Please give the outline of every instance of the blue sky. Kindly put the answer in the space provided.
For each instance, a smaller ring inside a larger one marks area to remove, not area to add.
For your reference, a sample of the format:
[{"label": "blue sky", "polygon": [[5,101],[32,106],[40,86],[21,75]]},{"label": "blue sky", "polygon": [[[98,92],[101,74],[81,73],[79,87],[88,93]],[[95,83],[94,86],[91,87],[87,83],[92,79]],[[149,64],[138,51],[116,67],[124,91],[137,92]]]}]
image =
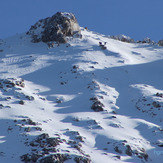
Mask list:
[{"label": "blue sky", "polygon": [[33,24],[39,19],[51,16],[58,11],[63,11],[70,12],[74,13],[77,18],[80,25],[89,29],[103,34],[110,35],[124,34],[129,36],[136,40],[138,39],[141,40],[147,36],[156,41],[163,38],[163,31],[162,33],[163,25],[162,17],[163,13],[163,0],[79,0],[81,1],[73,0],[0,0],[0,38],[3,38],[27,31],[30,27]]}]

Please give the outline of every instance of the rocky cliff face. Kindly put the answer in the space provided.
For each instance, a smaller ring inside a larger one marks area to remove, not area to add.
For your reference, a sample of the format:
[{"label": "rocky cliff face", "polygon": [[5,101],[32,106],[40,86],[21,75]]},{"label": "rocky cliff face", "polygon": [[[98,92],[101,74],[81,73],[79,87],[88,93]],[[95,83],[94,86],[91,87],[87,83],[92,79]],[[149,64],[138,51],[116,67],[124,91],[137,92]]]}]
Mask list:
[{"label": "rocky cliff face", "polygon": [[74,14],[70,13],[57,12],[56,14],[51,17],[39,20],[37,23],[32,26],[31,27],[27,33],[27,35],[31,35],[32,39],[32,42],[36,43],[37,42],[44,42],[55,41],[59,43],[66,43],[67,40],[66,39],[67,36],[72,36],[81,37],[81,31],[78,23],[76,18],[75,18]]}]

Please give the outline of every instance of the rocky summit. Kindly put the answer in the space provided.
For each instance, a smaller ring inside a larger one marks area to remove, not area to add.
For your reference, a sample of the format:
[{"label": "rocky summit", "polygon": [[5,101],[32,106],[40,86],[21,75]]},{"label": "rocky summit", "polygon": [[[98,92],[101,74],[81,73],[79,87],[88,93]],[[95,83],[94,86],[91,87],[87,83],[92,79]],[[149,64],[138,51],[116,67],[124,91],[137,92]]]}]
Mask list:
[{"label": "rocky summit", "polygon": [[32,42],[36,43],[39,42],[47,42],[54,41],[60,43],[66,43],[67,41],[66,37],[69,36],[81,37],[81,31],[78,23],[76,18],[74,14],[70,13],[62,12],[57,12],[56,14],[51,17],[49,17],[40,20],[33,25],[31,27],[27,33],[26,34],[31,36],[32,38]]}]

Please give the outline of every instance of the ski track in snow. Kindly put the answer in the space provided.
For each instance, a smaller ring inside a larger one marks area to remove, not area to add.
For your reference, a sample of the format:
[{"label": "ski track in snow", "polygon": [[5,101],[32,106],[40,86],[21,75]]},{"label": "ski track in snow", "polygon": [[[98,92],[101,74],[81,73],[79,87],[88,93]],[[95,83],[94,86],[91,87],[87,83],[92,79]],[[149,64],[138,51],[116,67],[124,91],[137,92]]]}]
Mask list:
[{"label": "ski track in snow", "polygon": [[[4,51],[0,53],[0,83],[7,78],[24,79],[25,87],[16,86],[11,88],[4,84],[0,89],[0,120],[1,124],[0,133],[0,162],[5,163],[16,163],[21,162],[20,156],[31,151],[31,147],[23,144],[32,140],[37,136],[43,133],[48,133],[52,138],[57,134],[68,142],[70,140],[77,140],[72,136],[76,131],[83,138],[81,151],[73,148],[71,144],[61,143],[58,148],[59,152],[63,153],[67,151],[70,153],[80,155],[89,155],[93,163],[124,162],[163,162],[163,158],[161,154],[163,143],[162,117],[163,101],[161,94],[163,91],[162,83],[163,83],[162,73],[163,55],[163,48],[145,44],[124,43],[93,32],[82,29],[82,39],[69,39],[70,48],[65,44],[49,49],[47,45],[43,43],[39,43],[35,44],[30,42],[30,38],[24,34],[17,35],[6,39],[0,47]],[[98,101],[102,102],[104,111],[100,112],[92,111],[91,106]],[[137,157],[135,153],[136,149],[139,153],[143,154],[143,150],[147,152],[149,157],[145,160],[144,155]],[[32,127],[24,122],[30,119],[38,124]],[[103,50],[98,46],[99,42],[106,43],[107,50]],[[131,155],[126,153],[129,145],[132,150]],[[26,103],[20,104],[21,100]],[[31,96],[34,100],[29,99]],[[65,162],[73,162],[69,160]],[[160,95],[156,96],[157,92]]]}]

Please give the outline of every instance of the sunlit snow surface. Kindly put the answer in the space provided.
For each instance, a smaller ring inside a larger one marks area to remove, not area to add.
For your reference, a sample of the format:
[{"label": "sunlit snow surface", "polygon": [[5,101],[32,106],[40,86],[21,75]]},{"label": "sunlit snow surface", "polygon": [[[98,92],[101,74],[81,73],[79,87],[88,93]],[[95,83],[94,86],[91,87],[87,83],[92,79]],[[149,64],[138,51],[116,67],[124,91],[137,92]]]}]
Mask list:
[{"label": "sunlit snow surface", "polygon": [[[16,86],[11,88],[5,86],[0,88],[0,162],[5,163],[21,163],[20,156],[31,151],[31,148],[24,143],[32,140],[36,136],[42,133],[47,133],[52,137],[57,134],[66,141],[73,140],[72,131],[76,131],[84,138],[81,149],[86,155],[90,155],[90,159],[95,163],[132,162],[146,162],[144,158],[138,158],[134,152],[131,156],[125,153],[127,144],[131,147],[132,151],[140,151],[143,149],[147,152],[148,156],[147,162],[163,162],[163,149],[160,143],[163,145],[163,99],[160,94],[163,93],[163,59],[163,48],[146,44],[141,44],[125,43],[111,39],[103,35],[82,29],[82,39],[69,39],[67,44],[56,45],[52,48],[48,48],[47,44],[43,43],[31,43],[29,37],[24,34],[5,39],[0,45],[0,63],[0,83],[8,78],[14,78],[18,80],[24,79],[25,87]],[[69,153],[80,155],[82,153],[66,143],[62,143],[56,148],[62,153],[69,150]],[[43,130],[40,131],[30,126],[31,130],[27,132],[28,125],[22,126],[22,119],[32,119]],[[103,105],[104,111],[100,112],[96,112],[91,109],[93,102],[91,99],[96,97]],[[107,50],[102,50],[99,46],[99,42],[106,43]],[[25,101],[24,105],[18,104],[21,100]],[[34,100],[29,100],[27,96],[34,97]],[[160,96],[155,96],[158,92]],[[120,152],[117,152],[117,146]],[[116,158],[120,155],[120,159]],[[71,160],[66,162],[73,162]]]}]

